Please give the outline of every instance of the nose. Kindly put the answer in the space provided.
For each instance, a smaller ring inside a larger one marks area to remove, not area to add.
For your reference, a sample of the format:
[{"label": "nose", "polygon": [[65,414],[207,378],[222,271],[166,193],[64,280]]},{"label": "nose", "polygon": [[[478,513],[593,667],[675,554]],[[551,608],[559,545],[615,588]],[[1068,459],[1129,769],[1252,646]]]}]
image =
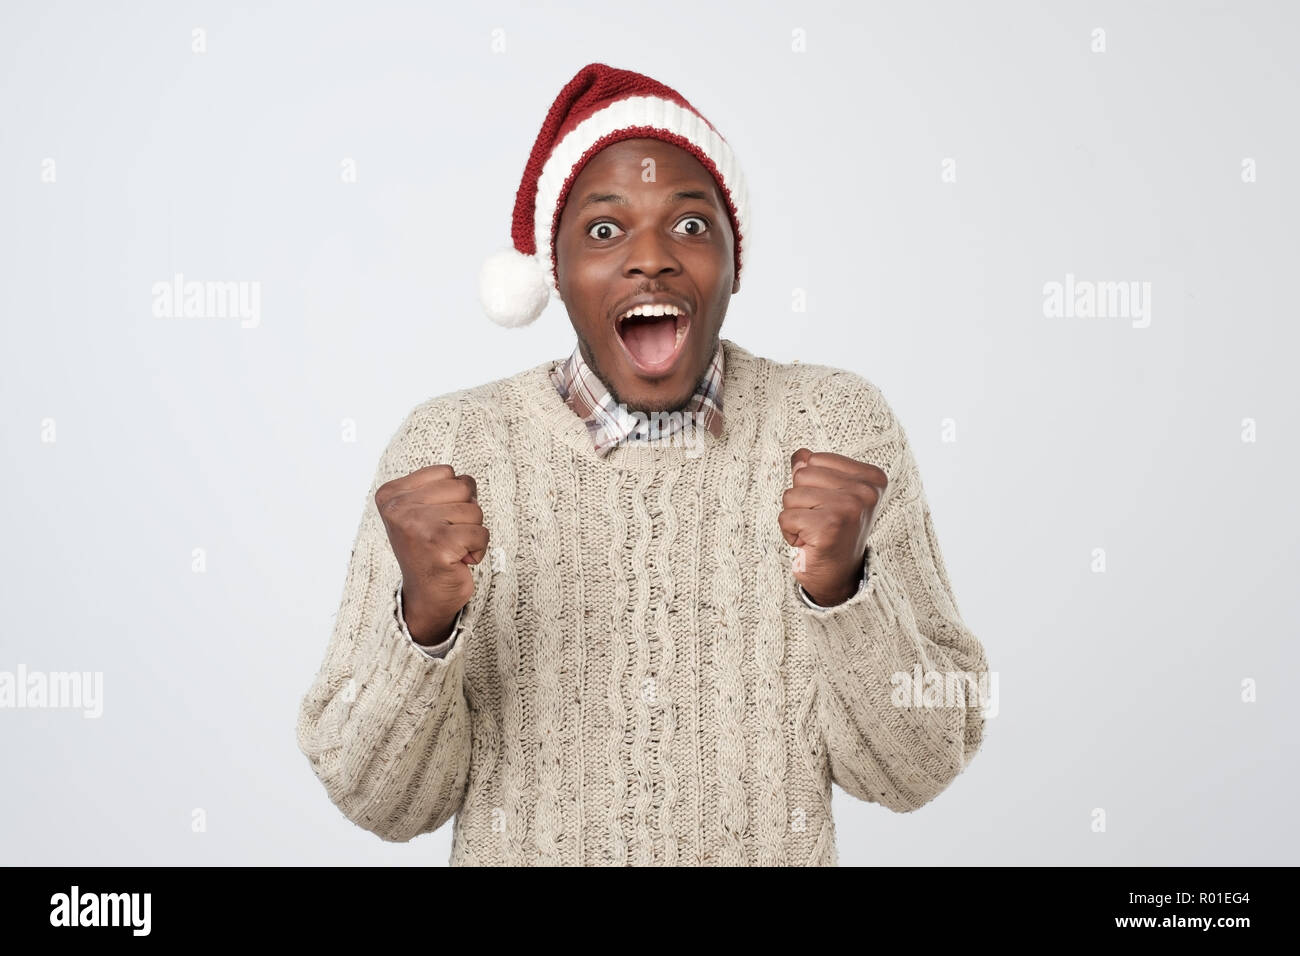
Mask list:
[{"label": "nose", "polygon": [[625,246],[627,253],[624,268],[624,275],[630,277],[641,276],[653,279],[665,274],[679,274],[681,266],[670,246],[670,241],[664,237],[655,229],[643,229]]}]

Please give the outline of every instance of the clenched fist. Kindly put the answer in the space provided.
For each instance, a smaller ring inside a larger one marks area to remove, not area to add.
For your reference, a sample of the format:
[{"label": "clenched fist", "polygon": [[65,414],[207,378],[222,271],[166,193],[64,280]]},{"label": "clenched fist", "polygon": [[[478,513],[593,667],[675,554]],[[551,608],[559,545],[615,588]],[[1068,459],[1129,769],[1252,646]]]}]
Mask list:
[{"label": "clenched fist", "polygon": [[457,476],[451,465],[430,465],[383,484],[375,492],[375,503],[402,574],[402,612],[412,637],[420,644],[433,645],[448,638],[457,614],[467,604],[475,588],[469,565],[482,561],[490,538],[477,500],[475,480],[469,474]]},{"label": "clenched fist", "polygon": [[784,492],[778,523],[787,543],[802,549],[793,576],[816,603],[827,607],[840,604],[855,594],[862,577],[866,546],[878,504],[887,486],[887,476],[879,467],[838,454],[799,448],[792,456],[792,486]]}]

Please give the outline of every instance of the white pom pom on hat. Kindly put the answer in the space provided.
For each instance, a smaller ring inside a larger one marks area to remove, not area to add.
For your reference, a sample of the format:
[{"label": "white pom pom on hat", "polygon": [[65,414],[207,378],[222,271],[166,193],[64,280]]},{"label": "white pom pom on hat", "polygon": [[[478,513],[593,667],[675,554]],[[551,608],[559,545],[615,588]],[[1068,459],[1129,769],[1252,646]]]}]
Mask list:
[{"label": "white pom pom on hat", "polygon": [[530,324],[544,311],[551,293],[544,269],[535,256],[526,255],[509,246],[488,257],[483,264],[480,275],[479,289],[481,302],[485,312],[492,321],[506,328],[517,328]]},{"label": "white pom pom on hat", "polygon": [[553,291],[558,295],[553,231],[571,186],[587,161],[600,150],[623,139],[656,138],[682,148],[693,155],[715,179],[726,205],[734,239],[735,278],[740,282],[742,242],[748,237],[750,212],[746,184],[732,150],[716,129],[675,90],[639,73],[595,63],[583,67],[564,87],[551,107],[534,144],[516,197],[511,233],[512,245],[490,255],[484,262],[479,277],[480,300],[488,318],[507,329],[530,325],[544,310]]}]

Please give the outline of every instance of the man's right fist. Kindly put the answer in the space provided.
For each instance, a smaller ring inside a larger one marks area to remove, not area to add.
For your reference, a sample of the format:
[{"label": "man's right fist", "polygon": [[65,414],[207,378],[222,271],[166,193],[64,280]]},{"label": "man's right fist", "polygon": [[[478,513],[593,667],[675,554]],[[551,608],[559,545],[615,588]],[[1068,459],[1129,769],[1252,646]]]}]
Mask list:
[{"label": "man's right fist", "polygon": [[475,479],[468,475],[457,476],[450,465],[431,465],[381,485],[375,492],[375,503],[402,574],[403,616],[412,637],[421,644],[432,645],[447,639],[458,612],[467,604],[475,589],[469,565],[482,561],[490,538],[477,500]]}]

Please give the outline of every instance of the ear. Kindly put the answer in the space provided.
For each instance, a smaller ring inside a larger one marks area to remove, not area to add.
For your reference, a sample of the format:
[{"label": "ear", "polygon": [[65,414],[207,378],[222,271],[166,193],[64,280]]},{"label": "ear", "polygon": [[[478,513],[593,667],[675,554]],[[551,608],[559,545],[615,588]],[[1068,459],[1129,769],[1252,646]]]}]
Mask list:
[{"label": "ear", "polygon": [[736,276],[733,282],[732,295],[736,294],[738,292],[740,285],[739,276]]}]

